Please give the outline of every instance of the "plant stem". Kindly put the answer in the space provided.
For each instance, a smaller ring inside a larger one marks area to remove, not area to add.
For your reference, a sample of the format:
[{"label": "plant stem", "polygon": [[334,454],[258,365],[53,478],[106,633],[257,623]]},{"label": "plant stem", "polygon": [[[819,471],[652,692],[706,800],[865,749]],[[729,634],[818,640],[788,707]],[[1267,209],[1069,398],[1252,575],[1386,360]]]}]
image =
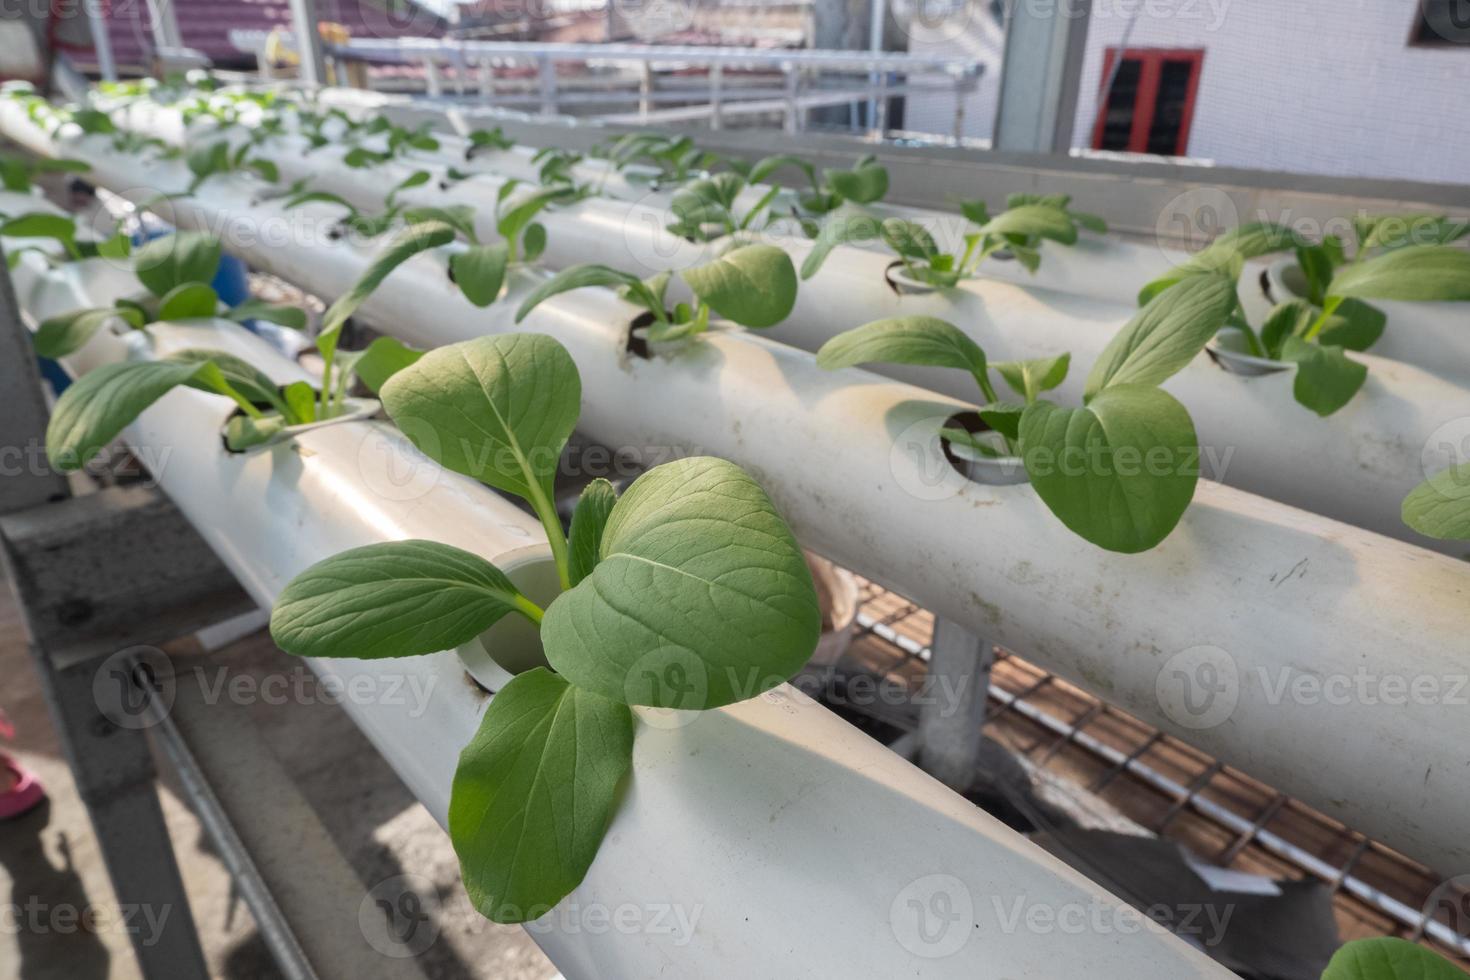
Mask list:
[{"label": "plant stem", "polygon": [[557,569],[563,591],[570,590],[571,584],[567,537],[562,529],[561,522],[550,496],[539,482],[532,480],[529,485],[531,494],[527,499],[545,529]]},{"label": "plant stem", "polygon": [[542,621],[544,616],[544,610],[523,595],[517,594],[512,601],[516,609],[533,622],[539,625]]},{"label": "plant stem", "polygon": [[1328,296],[1324,304],[1322,313],[1303,336],[1304,340],[1310,342],[1318,335],[1343,301],[1343,297]]},{"label": "plant stem", "polygon": [[250,417],[256,420],[260,420],[264,418],[263,413],[247,399],[231,386],[226,385],[226,389],[225,393]]}]

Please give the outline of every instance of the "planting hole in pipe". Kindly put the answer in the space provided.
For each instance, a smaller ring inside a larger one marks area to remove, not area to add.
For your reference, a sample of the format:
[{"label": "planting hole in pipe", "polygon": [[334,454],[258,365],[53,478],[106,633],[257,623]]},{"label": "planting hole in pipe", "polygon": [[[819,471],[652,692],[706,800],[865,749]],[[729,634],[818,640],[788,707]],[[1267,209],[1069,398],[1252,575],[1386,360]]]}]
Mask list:
[{"label": "planting hole in pipe", "polygon": [[[542,650],[539,627],[524,616],[507,615],[475,639],[459,648],[461,661],[475,681],[492,693],[501,689],[514,676],[536,667],[549,667]],[[528,546],[496,559],[496,563],[516,587],[534,603],[546,609],[562,591],[556,564],[545,546]]]},{"label": "planting hole in pipe", "polygon": [[902,272],[903,264],[902,260],[895,260],[886,267],[884,273],[885,280],[892,291],[899,296],[914,296],[931,294],[937,291],[937,287],[932,284],[915,279]]},{"label": "planting hole in pipe", "polygon": [[[941,436],[941,445],[946,459],[955,470],[970,481],[986,485],[1001,486],[1027,484],[1029,480],[1022,458],[1015,456],[986,456],[978,451]],[[944,424],[945,428],[953,428],[977,435],[995,432],[976,412],[961,412],[949,417]]]},{"label": "planting hole in pipe", "polygon": [[[272,445],[287,441],[306,432],[338,423],[367,420],[378,414],[382,406],[377,399],[348,397],[343,399],[339,413],[328,419],[297,425],[273,425],[267,434],[248,445],[240,446],[239,434],[231,431],[233,426],[237,429],[249,420],[242,410],[237,409],[228,416],[220,430],[221,441],[227,454],[238,455],[251,453]],[[265,423],[279,423],[280,415],[267,415]],[[270,404],[257,404],[258,409],[270,410]]]},{"label": "planting hole in pipe", "polygon": [[1242,377],[1260,377],[1295,370],[1296,364],[1253,355],[1244,350],[1238,334],[1228,331],[1217,336],[1206,345],[1205,349],[1214,363],[1223,370]]}]

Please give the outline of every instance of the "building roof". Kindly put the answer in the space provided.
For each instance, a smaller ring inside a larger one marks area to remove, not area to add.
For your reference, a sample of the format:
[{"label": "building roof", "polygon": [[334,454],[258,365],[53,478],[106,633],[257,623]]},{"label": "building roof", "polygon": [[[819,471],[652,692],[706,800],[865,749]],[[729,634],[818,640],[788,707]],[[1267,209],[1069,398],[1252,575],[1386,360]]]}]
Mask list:
[{"label": "building roof", "polygon": [[[290,28],[291,16],[289,0],[172,0],[184,45],[210,57],[218,66],[253,67],[254,56],[238,51],[229,39],[231,30],[270,30],[277,27]],[[381,38],[442,35],[447,25],[439,15],[410,0],[316,0],[319,19],[345,25],[354,37]],[[108,0],[106,15],[115,61],[121,69],[148,65],[154,45],[148,4],[141,0]]]}]

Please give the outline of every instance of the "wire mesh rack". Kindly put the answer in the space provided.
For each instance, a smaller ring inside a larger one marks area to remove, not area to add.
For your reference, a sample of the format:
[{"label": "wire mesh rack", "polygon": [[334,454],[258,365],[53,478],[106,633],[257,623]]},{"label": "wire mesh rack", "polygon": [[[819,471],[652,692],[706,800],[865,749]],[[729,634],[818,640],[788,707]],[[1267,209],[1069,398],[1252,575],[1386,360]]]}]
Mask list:
[{"label": "wire mesh rack", "polygon": [[[984,732],[1026,760],[1033,769],[1087,790],[1148,831],[1177,842],[1208,863],[1278,879],[1315,878],[1330,886],[1338,929],[1344,940],[1389,935],[1423,943],[1463,967],[1470,967],[1470,874],[1447,879],[1332,818],[1163,732],[1004,649],[996,649]],[[837,696],[834,706],[882,740],[893,741],[916,728],[914,696],[924,688],[934,616],[913,603],[873,583],[861,579],[857,633],[839,665],[845,677],[864,676],[871,690],[862,698]]]}]

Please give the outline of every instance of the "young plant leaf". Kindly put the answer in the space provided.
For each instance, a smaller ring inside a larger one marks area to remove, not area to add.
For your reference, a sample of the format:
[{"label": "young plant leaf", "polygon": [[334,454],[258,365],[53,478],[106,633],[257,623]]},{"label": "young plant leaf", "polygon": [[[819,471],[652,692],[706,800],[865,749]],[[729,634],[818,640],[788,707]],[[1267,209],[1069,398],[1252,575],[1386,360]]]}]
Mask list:
[{"label": "young plant leaf", "polygon": [[[187,364],[198,364],[210,361],[233,389],[255,405],[267,405],[285,414],[290,410],[280,396],[275,383],[268,375],[241,358],[223,351],[193,348],[177,351],[167,356],[166,361]],[[191,387],[210,392],[218,392],[217,387],[208,379],[196,378],[185,383]]]},{"label": "young plant leaf", "polygon": [[178,286],[187,283],[208,283],[213,280],[222,254],[221,242],[213,236],[198,232],[178,232],[152,240],[141,247],[134,253],[134,272],[148,290],[156,296],[162,297]]},{"label": "young plant leaf", "polygon": [[78,469],[148,407],[173,388],[186,383],[212,369],[212,364],[151,361],[110,363],[88,372],[66,389],[56,403],[46,432],[46,452],[52,466],[63,471]]},{"label": "young plant leaf", "polygon": [[1093,365],[1086,382],[1084,398],[1091,399],[1104,389],[1116,385],[1158,385],[1192,362],[1206,344],[1226,324],[1237,301],[1234,280],[1215,272],[1189,276],[1169,287],[1147,303],[1112,339]]},{"label": "young plant leaf", "polygon": [[336,332],[393,270],[416,254],[447,244],[455,239],[455,228],[441,222],[425,222],[406,227],[399,232],[389,244],[388,248],[374,260],[349,291],[337,299],[326,311],[323,318],[322,335]]},{"label": "young plant leaf", "polygon": [[801,279],[809,279],[816,275],[833,249],[840,245],[878,238],[883,230],[883,224],[878,218],[855,209],[841,209],[832,213],[822,225],[800,270]]},{"label": "young plant leaf", "polygon": [[747,327],[758,328],[773,326],[786,318],[794,307],[798,286],[796,272],[790,258],[784,250],[768,244],[752,244],[733,249],[711,262],[685,271],[682,277],[696,295],[722,316]]},{"label": "young plant leaf", "polygon": [[494,922],[521,923],[543,916],[582,881],[595,858],[611,819],[619,786],[631,765],[634,728],[632,712],[624,705],[576,687],[542,667],[518,675],[494,696],[473,739],[462,751],[454,779],[448,817],[449,832],[460,860],[462,882],[475,909]]},{"label": "young plant leaf", "polygon": [[1294,396],[1299,403],[1323,417],[1333,414],[1348,403],[1365,382],[1368,372],[1367,366],[1346,357],[1342,348],[1315,343],[1293,336],[1283,341],[1281,360],[1297,363],[1297,369],[1293,387]]},{"label": "young plant leaf", "polygon": [[1470,301],[1470,252],[1456,247],[1437,245],[1403,247],[1344,266],[1337,271],[1328,288],[1328,296],[1411,301]]},{"label": "young plant leaf", "polygon": [[598,562],[603,534],[617,496],[616,488],[607,479],[597,479],[588,484],[579,498],[572,517],[569,535],[569,556],[571,571],[571,583],[574,587],[590,574]]},{"label": "young plant leaf", "polygon": [[1402,519],[1407,526],[1430,537],[1449,540],[1470,540],[1470,463],[1463,463],[1437,473],[1411,491],[1402,503]]},{"label": "young plant leaf", "polygon": [[882,199],[888,191],[889,177],[887,170],[870,156],[860,159],[851,170],[829,169],[823,170],[823,177],[828,187],[842,198],[860,204],[869,204]]},{"label": "young plant leaf", "polygon": [[1065,380],[1070,364],[1070,353],[1065,353],[1056,357],[992,363],[992,367],[1001,375],[1012,389],[1023,396],[1028,404],[1034,401],[1042,393],[1057,387]]},{"label": "young plant leaf", "polygon": [[229,319],[239,322],[254,319],[263,320],[293,329],[304,330],[307,324],[307,316],[306,311],[297,306],[271,304],[257,298],[250,298],[230,309],[226,314]]},{"label": "young plant leaf", "polygon": [[372,659],[421,655],[452,649],[469,641],[513,611],[530,612],[533,608],[504,574],[491,563],[467,551],[431,540],[403,540],[360,546],[319,561],[289,582],[272,607],[270,634],[283,651],[303,656]]},{"label": "young plant leaf", "polygon": [[382,387],[393,375],[417,362],[425,353],[409,347],[392,337],[378,337],[364,351],[339,354],[342,370],[352,372],[375,394],[381,392]]},{"label": "young plant leaf", "polygon": [[218,296],[212,287],[202,282],[186,282],[175,287],[163,296],[159,304],[157,319],[161,321],[208,317],[212,317],[216,314],[219,304]]},{"label": "young plant leaf", "polygon": [[1018,427],[1029,481],[1048,508],[1073,532],[1104,549],[1135,554],[1154,547],[1174,529],[1191,500],[1198,478],[1198,440],[1186,408],[1163,390],[1143,384],[1116,384],[1103,389],[1084,408],[1065,408],[1043,401],[1028,406]]},{"label": "young plant leaf", "polygon": [[57,358],[64,357],[83,347],[102,326],[115,317],[123,320],[134,328],[141,328],[145,321],[142,313],[130,308],[89,308],[76,310],[47,319],[40,324],[33,338],[36,352],[40,357]]},{"label": "young plant leaf", "polygon": [[627,289],[631,295],[630,299],[652,310],[661,308],[661,304],[644,283],[636,276],[606,266],[594,264],[584,264],[566,268],[541,284],[525,299],[517,311],[516,322],[520,322],[538,305],[551,297],[567,291],[589,287],[613,287]]},{"label": "young plant leaf", "polygon": [[77,248],[75,220],[71,217],[42,212],[29,212],[5,220],[0,225],[0,236],[18,238],[41,238],[56,240],[71,258],[80,258],[80,253]]},{"label": "young plant leaf", "polygon": [[1416,944],[1394,937],[1377,937],[1349,942],[1336,950],[1320,980],[1468,980],[1465,973],[1434,952]]},{"label": "young plant leaf", "polygon": [[812,582],[800,547],[762,489],[733,463],[709,457],[695,457],[656,467],[640,477],[614,505],[601,540],[600,561],[588,577],[551,603],[542,626],[543,645],[550,664],[573,684],[620,702],[686,709],[707,709],[752,697],[788,679],[810,657],[820,631],[820,615]]},{"label": "young plant leaf", "polygon": [[866,363],[880,362],[956,368],[967,371],[979,379],[985,377],[987,366],[986,354],[970,337],[948,322],[930,316],[911,316],[879,320],[845,332],[828,340],[817,352],[817,366],[827,370],[837,370]]},{"label": "young plant leaf", "polygon": [[982,234],[1017,235],[1029,238],[1044,238],[1070,245],[1077,241],[1077,230],[1066,212],[1056,207],[1044,204],[1033,203],[1010,208],[992,219],[981,228]]},{"label": "young plant leaf", "polygon": [[1362,352],[1372,347],[1382,335],[1387,325],[1387,316],[1379,309],[1361,300],[1349,298],[1341,301],[1316,339],[1319,343],[1329,346],[1339,346],[1347,350]]},{"label": "young plant leaf", "polygon": [[240,452],[267,443],[279,435],[288,425],[287,419],[279,415],[272,415],[259,419],[244,415],[234,415],[227,421],[225,429],[225,445],[231,452]]},{"label": "young plant leaf", "polygon": [[449,266],[455,282],[468,300],[477,307],[485,307],[493,303],[500,293],[509,260],[509,248],[506,242],[501,241],[485,245],[472,245],[463,251],[452,254],[449,261]]},{"label": "young plant leaf", "polygon": [[561,452],[574,427],[580,411],[581,384],[577,370],[565,348],[547,335],[512,334],[483,337],[436,349],[393,376],[382,388],[381,396],[388,413],[418,448],[446,467],[531,501],[540,494],[547,497]]}]

